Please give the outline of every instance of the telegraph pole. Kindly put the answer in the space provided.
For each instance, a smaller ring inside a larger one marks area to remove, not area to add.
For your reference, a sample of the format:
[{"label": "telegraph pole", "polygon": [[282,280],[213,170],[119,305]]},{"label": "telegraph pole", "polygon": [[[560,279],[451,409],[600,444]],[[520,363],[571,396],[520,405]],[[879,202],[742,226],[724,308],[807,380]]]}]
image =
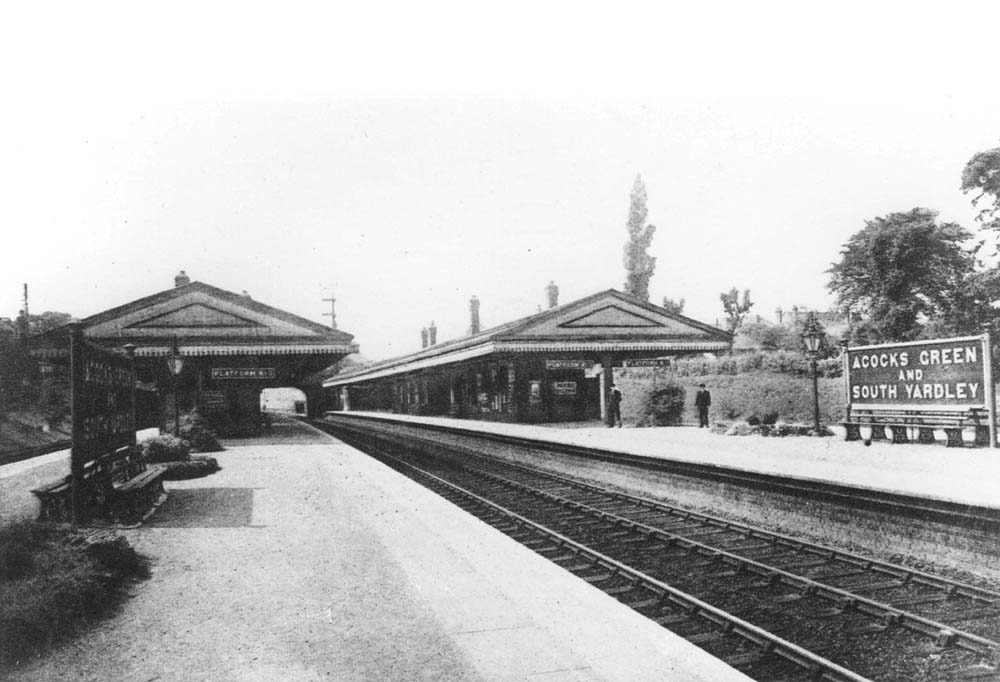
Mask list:
[{"label": "telegraph pole", "polygon": [[336,300],[331,293],[331,297],[322,299],[324,301],[330,303],[330,312],[322,314],[325,316],[331,316],[331,321],[330,326],[333,331],[337,329],[335,309],[335,302]]},{"label": "telegraph pole", "polygon": [[30,333],[29,301],[28,292],[28,283],[23,283],[23,322],[20,326],[21,343],[25,343]]}]

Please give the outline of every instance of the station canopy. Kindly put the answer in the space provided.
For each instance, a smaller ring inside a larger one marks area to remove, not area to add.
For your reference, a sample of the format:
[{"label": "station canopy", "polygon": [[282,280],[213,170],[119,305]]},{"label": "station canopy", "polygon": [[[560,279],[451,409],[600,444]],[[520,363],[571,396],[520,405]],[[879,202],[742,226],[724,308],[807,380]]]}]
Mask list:
[{"label": "station canopy", "polygon": [[610,289],[465,337],[436,344],[411,354],[379,362],[326,379],[322,386],[331,387],[347,385],[496,354],[551,353],[606,353],[621,356],[635,354],[639,356],[684,354],[727,351],[732,345],[732,336],[723,330],[671,312],[632,296]]},{"label": "station canopy", "polygon": [[[101,345],[118,348],[131,344],[135,345],[137,358],[165,357],[170,355],[176,340],[181,355],[185,357],[230,356],[316,356],[329,364],[348,354],[357,352],[358,348],[351,335],[254,300],[245,294],[237,294],[200,282],[189,282],[82,319],[85,337]],[[57,342],[57,334],[44,334],[34,346],[33,354],[40,357],[55,357],[67,354],[65,345]]]}]

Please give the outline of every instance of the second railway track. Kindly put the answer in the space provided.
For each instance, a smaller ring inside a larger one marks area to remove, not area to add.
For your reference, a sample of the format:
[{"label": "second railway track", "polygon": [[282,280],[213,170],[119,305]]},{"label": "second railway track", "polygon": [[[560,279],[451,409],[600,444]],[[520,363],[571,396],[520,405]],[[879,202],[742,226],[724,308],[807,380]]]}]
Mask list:
[{"label": "second railway track", "polygon": [[[377,440],[368,427],[337,425],[336,434],[364,450],[373,450],[413,477],[440,481],[487,503],[487,521],[503,508],[534,527],[528,531],[520,522],[512,534],[509,518],[497,526],[509,534],[534,538],[536,549],[564,566],[583,570],[583,577],[629,605],[758,679],[855,679],[838,670],[851,670],[859,679],[923,681],[932,680],[998,679],[996,665],[1000,647],[1000,594],[991,589],[797,539],[532,468],[486,457],[465,447],[415,440],[385,428]],[[734,645],[732,633],[740,634],[742,622],[791,645],[793,654],[781,655],[782,646],[745,637]],[[623,568],[588,568],[579,556],[583,550]],[[735,620],[727,623],[717,613],[706,619],[701,603]],[[685,597],[664,598],[663,585]],[[538,527],[562,540],[540,539]],[[805,654],[816,658],[803,663]]]}]

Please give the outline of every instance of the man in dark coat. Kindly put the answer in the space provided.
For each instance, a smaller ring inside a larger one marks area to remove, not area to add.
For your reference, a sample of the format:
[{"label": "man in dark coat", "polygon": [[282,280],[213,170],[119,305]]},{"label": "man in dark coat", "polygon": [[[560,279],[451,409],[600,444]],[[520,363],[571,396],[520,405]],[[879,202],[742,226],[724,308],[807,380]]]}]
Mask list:
[{"label": "man in dark coat", "polygon": [[708,414],[711,403],[711,397],[710,393],[706,388],[704,383],[701,383],[695,399],[695,405],[698,411],[699,421],[699,428],[708,427],[709,423]]},{"label": "man in dark coat", "polygon": [[623,396],[620,390],[613,384],[610,387],[608,405],[608,428],[616,426],[622,428],[620,404]]}]

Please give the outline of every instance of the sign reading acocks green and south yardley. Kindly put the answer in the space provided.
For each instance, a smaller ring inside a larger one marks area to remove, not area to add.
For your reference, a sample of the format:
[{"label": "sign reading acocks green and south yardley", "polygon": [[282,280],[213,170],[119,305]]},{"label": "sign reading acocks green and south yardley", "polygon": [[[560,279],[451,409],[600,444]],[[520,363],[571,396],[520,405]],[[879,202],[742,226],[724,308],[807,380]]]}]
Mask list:
[{"label": "sign reading acocks green and south yardley", "polygon": [[848,382],[849,402],[855,406],[905,407],[910,409],[959,408],[985,408],[990,394],[987,377],[989,363],[986,336],[940,339],[908,343],[848,348],[846,361]]}]

